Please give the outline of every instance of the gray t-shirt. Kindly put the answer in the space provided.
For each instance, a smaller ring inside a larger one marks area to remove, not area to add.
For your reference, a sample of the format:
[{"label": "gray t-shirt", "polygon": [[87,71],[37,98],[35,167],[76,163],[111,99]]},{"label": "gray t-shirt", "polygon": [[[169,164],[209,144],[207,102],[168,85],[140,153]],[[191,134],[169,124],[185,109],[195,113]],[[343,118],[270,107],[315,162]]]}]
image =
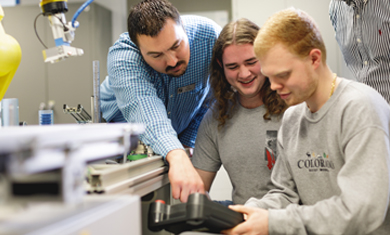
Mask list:
[{"label": "gray t-shirt", "polygon": [[202,170],[212,172],[218,172],[222,163],[226,170],[232,183],[233,189],[232,196],[234,204],[243,204],[251,197],[255,197],[260,198],[264,195],[271,189],[270,180],[271,171],[278,155],[276,149],[277,134],[281,121],[281,117],[274,117],[270,120],[264,120],[263,117],[266,111],[264,105],[253,109],[247,109],[238,104],[235,109],[231,119],[227,120],[225,126],[220,130],[218,130],[218,122],[213,115],[212,110],[209,110],[202,121],[198,131],[192,162],[195,167]]},{"label": "gray t-shirt", "polygon": [[269,234],[389,234],[390,228],[389,202],[390,194],[390,154],[389,137],[390,107],[384,99],[373,89],[363,84],[343,79],[339,84],[331,98],[316,113],[311,113],[305,103],[291,107],[285,112],[278,138],[278,149],[280,153],[271,178],[276,188],[272,190],[260,200],[251,198],[245,205],[269,209]]}]

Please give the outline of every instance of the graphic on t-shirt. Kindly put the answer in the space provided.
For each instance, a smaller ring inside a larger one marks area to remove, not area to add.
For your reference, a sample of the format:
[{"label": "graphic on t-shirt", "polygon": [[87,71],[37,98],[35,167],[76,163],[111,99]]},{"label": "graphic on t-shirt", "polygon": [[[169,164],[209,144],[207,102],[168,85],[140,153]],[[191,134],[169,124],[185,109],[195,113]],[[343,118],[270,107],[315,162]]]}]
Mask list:
[{"label": "graphic on t-shirt", "polygon": [[269,162],[268,163],[267,165],[270,170],[272,169],[275,164],[275,163],[277,156],[277,131],[275,130],[268,130],[266,131],[265,148],[265,160]]},{"label": "graphic on t-shirt", "polygon": [[318,154],[314,151],[307,151],[306,154],[307,155],[303,158],[298,160],[297,165],[299,169],[306,169],[310,172],[328,172],[335,169],[335,166],[329,155],[324,152],[322,154]]}]

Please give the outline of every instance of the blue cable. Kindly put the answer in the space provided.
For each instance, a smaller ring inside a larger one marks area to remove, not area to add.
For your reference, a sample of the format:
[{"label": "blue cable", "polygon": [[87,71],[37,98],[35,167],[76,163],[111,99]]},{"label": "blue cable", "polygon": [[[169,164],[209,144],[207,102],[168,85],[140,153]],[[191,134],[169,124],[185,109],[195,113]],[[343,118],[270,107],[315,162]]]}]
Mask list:
[{"label": "blue cable", "polygon": [[80,14],[87,6],[93,2],[93,0],[89,0],[87,1],[77,10],[72,19],[72,27],[76,28],[80,25],[79,24],[75,25],[76,20],[77,18]]}]

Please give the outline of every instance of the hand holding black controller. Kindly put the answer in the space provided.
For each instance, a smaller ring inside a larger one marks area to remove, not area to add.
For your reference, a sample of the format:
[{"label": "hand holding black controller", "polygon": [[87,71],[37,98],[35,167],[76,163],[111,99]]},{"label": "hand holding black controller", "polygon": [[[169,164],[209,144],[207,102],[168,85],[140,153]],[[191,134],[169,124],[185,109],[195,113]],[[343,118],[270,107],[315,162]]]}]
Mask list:
[{"label": "hand holding black controller", "polygon": [[189,196],[187,203],[183,203],[172,205],[166,205],[164,201],[158,200],[151,204],[149,210],[149,222],[148,226],[151,231],[159,231],[163,229],[169,232],[176,234],[186,231],[194,231],[215,232],[217,233],[223,230],[231,228],[244,221],[242,214],[234,211],[216,202],[209,200],[205,194],[195,193]]}]

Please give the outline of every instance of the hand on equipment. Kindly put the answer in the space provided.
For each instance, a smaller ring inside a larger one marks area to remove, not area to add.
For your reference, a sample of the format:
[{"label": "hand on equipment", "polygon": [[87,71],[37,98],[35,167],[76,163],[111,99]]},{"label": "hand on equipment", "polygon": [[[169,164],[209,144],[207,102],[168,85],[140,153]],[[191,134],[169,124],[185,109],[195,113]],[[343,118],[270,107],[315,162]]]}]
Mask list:
[{"label": "hand on equipment", "polygon": [[242,223],[231,229],[222,231],[222,234],[235,235],[243,234],[250,235],[268,235],[268,211],[264,209],[258,208],[247,207],[242,205],[234,205],[228,207],[233,210],[244,214],[245,222]]},{"label": "hand on equipment", "polygon": [[180,149],[176,149],[169,152],[166,158],[169,163],[169,169],[168,176],[171,184],[172,194],[173,198],[178,199],[182,202],[187,202],[187,199],[190,194],[199,192],[200,193],[205,194],[204,186],[203,182],[199,175],[193,166],[188,156],[185,151]]}]

